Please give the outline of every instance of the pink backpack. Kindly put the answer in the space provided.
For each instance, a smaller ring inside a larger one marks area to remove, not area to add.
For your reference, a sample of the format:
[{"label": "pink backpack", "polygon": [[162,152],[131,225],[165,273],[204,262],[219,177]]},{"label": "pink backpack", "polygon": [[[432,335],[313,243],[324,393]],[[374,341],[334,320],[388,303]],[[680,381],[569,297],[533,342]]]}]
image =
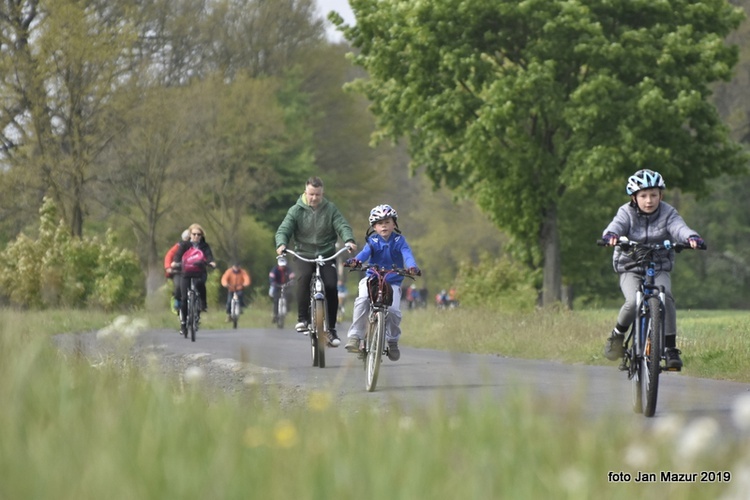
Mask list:
[{"label": "pink backpack", "polygon": [[204,271],[205,267],[205,256],[202,250],[192,246],[187,250],[185,251],[182,257],[182,269],[183,273],[199,273]]}]

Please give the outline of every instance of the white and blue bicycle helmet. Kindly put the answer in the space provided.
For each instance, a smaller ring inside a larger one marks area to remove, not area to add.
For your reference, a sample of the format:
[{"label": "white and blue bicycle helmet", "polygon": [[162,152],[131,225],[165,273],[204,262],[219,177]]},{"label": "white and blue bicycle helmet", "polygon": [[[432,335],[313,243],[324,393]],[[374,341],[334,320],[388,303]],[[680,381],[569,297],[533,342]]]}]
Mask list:
[{"label": "white and blue bicycle helmet", "polygon": [[371,226],[377,222],[390,218],[394,218],[393,219],[396,223],[398,215],[395,209],[394,209],[389,205],[384,204],[374,207],[371,211],[369,217],[369,222]]},{"label": "white and blue bicycle helmet", "polygon": [[658,172],[647,169],[641,169],[628,178],[626,189],[628,195],[633,195],[643,189],[655,188],[664,189],[666,186],[662,176]]}]

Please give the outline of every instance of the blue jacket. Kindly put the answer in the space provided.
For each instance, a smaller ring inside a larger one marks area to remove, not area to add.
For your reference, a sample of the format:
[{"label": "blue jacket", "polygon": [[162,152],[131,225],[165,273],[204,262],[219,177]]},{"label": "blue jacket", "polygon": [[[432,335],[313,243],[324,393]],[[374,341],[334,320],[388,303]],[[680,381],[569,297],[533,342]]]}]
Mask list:
[{"label": "blue jacket", "polygon": [[[387,268],[392,268],[394,265],[399,268],[403,268],[418,267],[405,237],[399,233],[393,232],[388,240],[383,239],[379,234],[373,234],[366,239],[366,243],[356,257],[356,259],[369,264]],[[395,285],[400,285],[403,281],[404,277],[397,274],[390,274],[387,278],[388,283]],[[368,270],[366,275],[370,276],[374,274],[372,271]]]}]

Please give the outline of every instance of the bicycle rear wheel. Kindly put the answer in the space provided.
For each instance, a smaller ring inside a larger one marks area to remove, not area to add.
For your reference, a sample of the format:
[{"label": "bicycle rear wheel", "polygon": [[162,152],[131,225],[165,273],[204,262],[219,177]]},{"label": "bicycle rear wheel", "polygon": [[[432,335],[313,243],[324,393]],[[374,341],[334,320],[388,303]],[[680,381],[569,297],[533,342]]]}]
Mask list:
[{"label": "bicycle rear wheel", "polygon": [[663,350],[662,343],[664,325],[662,319],[661,304],[658,298],[653,297],[648,299],[649,309],[648,324],[645,337],[646,342],[641,370],[643,381],[643,394],[644,398],[643,405],[643,412],[645,416],[652,417],[655,412],[657,401],[659,381],[661,355]]},{"label": "bicycle rear wheel", "polygon": [[323,300],[313,300],[311,307],[311,315],[310,336],[313,365],[321,368],[325,368],[325,350],[326,342],[324,329],[325,317],[325,304]]},{"label": "bicycle rear wheel", "polygon": [[366,344],[367,354],[365,362],[366,380],[366,388],[368,392],[373,392],[376,387],[384,347],[386,326],[385,321],[385,315],[383,311],[376,311],[371,317]]}]

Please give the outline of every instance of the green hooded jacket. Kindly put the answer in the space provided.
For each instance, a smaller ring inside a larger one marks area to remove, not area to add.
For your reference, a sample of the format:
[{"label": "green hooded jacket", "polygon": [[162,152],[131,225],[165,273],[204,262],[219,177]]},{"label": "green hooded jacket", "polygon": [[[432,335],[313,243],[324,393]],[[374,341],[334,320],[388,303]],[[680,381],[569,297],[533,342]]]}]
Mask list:
[{"label": "green hooded jacket", "polygon": [[294,250],[305,258],[314,258],[319,255],[326,257],[334,254],[336,250],[335,245],[339,237],[345,242],[355,242],[352,228],[336,206],[324,198],[315,210],[308,206],[304,192],[299,198],[294,206],[290,208],[275,235],[276,248],[282,245],[289,246],[289,242],[293,237],[295,244]]}]

